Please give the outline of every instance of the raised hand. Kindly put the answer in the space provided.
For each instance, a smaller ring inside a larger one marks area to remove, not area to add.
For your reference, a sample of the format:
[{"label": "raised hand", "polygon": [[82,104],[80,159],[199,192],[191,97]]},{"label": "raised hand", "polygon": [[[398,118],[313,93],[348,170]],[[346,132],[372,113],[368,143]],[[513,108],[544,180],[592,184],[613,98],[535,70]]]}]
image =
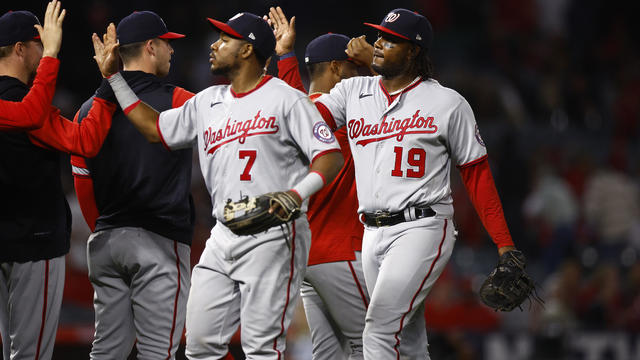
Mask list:
[{"label": "raised hand", "polygon": [[94,58],[98,66],[103,77],[107,78],[119,71],[119,44],[117,40],[116,29],[114,24],[110,23],[105,34],[103,35],[102,42],[98,35],[94,33],[92,35],[92,40],[94,47],[95,54],[93,58]]},{"label": "raised hand", "polygon": [[352,38],[349,42],[345,51],[350,58],[359,66],[371,67],[371,64],[373,60],[373,46],[366,41],[365,35],[359,36],[361,37]]},{"label": "raised hand", "polygon": [[57,0],[52,0],[47,5],[44,18],[44,25],[42,26],[38,24],[34,25],[38,32],[43,46],[43,56],[57,57],[57,55],[60,49],[62,40],[62,24],[67,10],[61,9],[61,2]]},{"label": "raised hand", "polygon": [[279,6],[275,8],[271,7],[269,12],[268,19],[269,24],[273,27],[276,40],[276,46],[275,50],[277,55],[280,56],[294,51],[294,47],[296,35],[295,28],[295,16],[288,21],[282,9]]}]

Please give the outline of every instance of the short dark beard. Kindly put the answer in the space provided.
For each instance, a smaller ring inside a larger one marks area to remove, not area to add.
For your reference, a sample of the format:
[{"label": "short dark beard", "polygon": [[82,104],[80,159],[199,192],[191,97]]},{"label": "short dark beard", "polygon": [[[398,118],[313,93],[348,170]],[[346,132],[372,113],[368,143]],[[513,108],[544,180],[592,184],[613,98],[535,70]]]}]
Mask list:
[{"label": "short dark beard", "polygon": [[211,68],[211,71],[212,75],[218,75],[223,76],[229,78],[229,76],[233,71],[237,69],[239,65],[238,62],[239,50],[235,54],[233,63],[222,67]]},{"label": "short dark beard", "polygon": [[380,66],[372,63],[372,67],[375,72],[381,75],[384,79],[392,78],[396,77],[408,71],[408,67],[406,63],[401,63],[396,65],[392,65]]}]

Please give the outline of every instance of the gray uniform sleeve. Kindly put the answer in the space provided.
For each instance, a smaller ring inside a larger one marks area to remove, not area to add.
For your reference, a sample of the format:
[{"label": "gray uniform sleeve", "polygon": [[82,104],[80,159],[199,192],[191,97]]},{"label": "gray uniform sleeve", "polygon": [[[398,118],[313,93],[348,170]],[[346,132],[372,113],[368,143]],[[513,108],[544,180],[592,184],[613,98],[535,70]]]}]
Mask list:
[{"label": "gray uniform sleeve", "polygon": [[462,98],[459,104],[452,111],[449,124],[449,144],[451,156],[454,163],[459,166],[463,166],[480,158],[487,155],[485,145],[480,135],[478,128],[472,109],[466,100]]},{"label": "gray uniform sleeve", "polygon": [[197,137],[197,130],[198,100],[200,97],[196,95],[187,101],[180,107],[163,111],[158,120],[158,131],[163,142],[169,149],[179,149],[192,147]]},{"label": "gray uniform sleeve", "polygon": [[340,148],[333,133],[325,122],[313,103],[305,96],[296,101],[289,112],[287,119],[289,131],[294,140],[311,162],[318,156],[328,151],[339,150]]},{"label": "gray uniform sleeve", "polygon": [[343,80],[334,86],[331,90],[329,94],[324,94],[315,101],[323,104],[330,112],[335,122],[336,129],[346,124],[346,112],[348,84],[353,84],[353,82]]}]

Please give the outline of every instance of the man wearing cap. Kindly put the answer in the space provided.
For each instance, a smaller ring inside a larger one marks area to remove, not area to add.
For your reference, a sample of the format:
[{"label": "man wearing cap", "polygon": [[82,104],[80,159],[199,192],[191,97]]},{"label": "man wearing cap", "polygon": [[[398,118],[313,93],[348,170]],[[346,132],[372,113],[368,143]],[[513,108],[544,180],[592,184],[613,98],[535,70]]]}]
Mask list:
[{"label": "man wearing cap", "polygon": [[[210,23],[220,31],[220,38],[211,45],[211,72],[227,76],[231,85],[212,86],[198,93],[181,107],[159,113],[139,99],[109,60],[117,47],[112,44],[114,35],[107,36],[103,52],[96,55],[103,76],[108,78],[121,106],[126,109],[129,119],[150,142],[162,142],[170,150],[189,148],[197,143],[201,169],[212,200],[214,217],[221,220],[225,203],[270,192],[285,192],[299,203],[303,214],[306,210],[306,199],[333,179],[343,164],[338,144],[318,112],[306,96],[280,80],[264,74],[265,62],[274,52],[275,38],[267,22],[255,15],[246,12],[237,14],[225,23],[209,18]],[[282,359],[284,355],[286,332],[292,318],[308,255],[310,233],[306,217],[302,216],[285,224],[254,235],[242,236],[233,234],[220,220],[215,225],[201,257],[192,274],[192,284],[187,307],[187,357],[191,359],[221,358],[225,354],[232,336],[240,324],[242,346],[247,359]]]},{"label": "man wearing cap", "polygon": [[[71,225],[71,215],[60,181],[59,151],[86,156],[95,155],[108,130],[110,123],[96,120],[101,114],[113,112],[116,106],[100,98],[89,112],[85,124],[79,125],[62,117],[58,109],[51,106],[48,100],[38,99],[45,108],[45,117],[39,129],[0,132],[0,221],[0,329],[4,345],[4,359],[49,359],[52,355],[64,283],[65,255],[68,251]],[[29,84],[35,75],[38,64],[57,68],[59,62],[52,57],[58,50],[52,52],[51,41],[58,42],[53,48],[58,49],[65,12],[57,0],[47,4],[44,21],[47,31],[43,31],[36,16],[29,11],[12,11],[0,17],[0,28],[4,46],[0,48],[0,99],[20,102],[29,91]],[[41,32],[37,39],[36,24]],[[43,48],[42,40],[47,47],[47,53]],[[33,111],[42,111],[36,106]]]},{"label": "man wearing cap", "polygon": [[[312,238],[308,265],[301,289],[301,293],[312,342],[312,359],[319,360],[362,359],[362,335],[365,324],[365,316],[369,299],[363,276],[360,253],[363,227],[358,220],[354,168],[345,128],[343,127],[334,132],[346,162],[332,183],[310,197],[308,215]],[[313,100],[328,92],[340,81],[358,75],[358,65],[369,66],[373,49],[369,44],[370,51],[359,51],[360,58],[355,58],[351,49],[362,44],[362,38],[351,39],[344,35],[328,33],[315,38],[306,47],[304,60],[310,75],[309,97]],[[273,27],[277,41],[276,54],[281,58],[278,62],[279,77],[305,93],[300,76],[297,59],[293,51],[295,40],[295,29],[293,20],[288,22],[280,6],[270,9],[269,20]]]},{"label": "man wearing cap", "polygon": [[[191,147],[169,152],[160,144],[151,144],[135,129],[125,116],[126,109],[119,109],[112,115],[106,114],[103,120],[112,122],[111,129],[98,154],[93,158],[72,156],[71,162],[77,196],[85,219],[93,232],[87,243],[89,278],[94,289],[95,324],[96,329],[90,359],[126,359],[135,341],[139,359],[174,358],[184,327],[187,297],[190,284],[190,251],[195,215],[190,194],[192,153]],[[122,19],[117,28],[120,51],[124,69],[121,73],[139,98],[158,109],[165,110],[180,106],[194,94],[176,86],[165,84],[160,78],[168,75],[173,51],[169,41],[185,35],[169,32],[161,17],[150,11],[137,11]],[[94,102],[94,96],[83,104],[76,118],[83,119]],[[112,93],[106,79],[96,93]]]},{"label": "man wearing cap", "polygon": [[[43,47],[43,55],[31,88],[21,101],[12,101],[0,99],[0,131],[11,130],[30,130],[40,128],[49,112],[52,98],[54,94],[59,62],[56,57],[61,45],[62,35],[62,21],[65,13],[61,13],[58,20],[46,22],[44,26],[37,24],[30,28],[34,21],[31,13],[24,11],[17,11],[4,14],[0,19],[0,59],[8,59],[16,43],[20,42],[20,46],[29,46],[34,44],[28,40],[41,40]],[[26,22],[26,26],[20,26],[21,22]]]},{"label": "man wearing cap", "polygon": [[[362,253],[364,274],[371,298],[367,312],[363,338],[365,359],[428,359],[426,331],[424,321],[424,299],[449,260],[457,234],[452,222],[453,208],[448,174],[453,161],[458,167],[471,198],[485,227],[498,247],[499,255],[514,248],[488,164],[486,150],[469,104],[461,95],[434,80],[428,55],[433,35],[430,23],[424,16],[405,9],[395,9],[388,13],[380,25],[366,24],[379,30],[378,38],[374,45],[373,68],[380,76],[351,78],[340,82],[326,95],[319,97],[316,102],[325,119],[332,127],[346,126],[355,167],[360,219],[365,224]],[[400,342],[412,344],[409,351],[400,351]]]}]

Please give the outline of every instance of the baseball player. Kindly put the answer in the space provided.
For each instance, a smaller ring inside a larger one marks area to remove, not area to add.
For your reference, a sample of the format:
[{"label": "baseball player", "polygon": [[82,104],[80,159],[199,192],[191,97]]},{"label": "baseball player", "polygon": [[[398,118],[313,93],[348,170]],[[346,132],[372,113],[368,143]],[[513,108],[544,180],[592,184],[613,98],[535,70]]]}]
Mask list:
[{"label": "baseball player", "polygon": [[[49,105],[41,129],[26,131],[0,131],[0,199],[0,302],[0,331],[3,342],[4,359],[49,359],[52,355],[62,297],[64,278],[64,257],[69,249],[71,215],[60,181],[59,151],[93,157],[106,135],[110,122],[98,122],[96,115],[113,112],[116,106],[100,98],[91,109],[84,124],[78,125],[60,116],[59,111]],[[49,30],[50,34],[42,34],[40,39],[34,39],[38,34],[34,25],[39,25],[38,17],[27,11],[10,12],[0,17],[0,29],[12,29],[0,35],[4,45],[1,49],[0,64],[0,98],[12,101],[21,101],[29,90],[28,84],[35,73],[44,51],[42,42],[60,42],[62,24],[65,14],[57,0],[48,3],[43,26]]]},{"label": "baseball player", "polygon": [[[263,69],[275,46],[275,38],[267,22],[257,16],[246,12],[237,14],[226,23],[210,19],[211,24],[220,31],[220,38],[211,45],[211,71],[229,78],[231,85],[211,86],[197,94],[181,107],[159,113],[139,99],[109,60],[99,64],[104,77],[108,77],[120,104],[131,121],[150,141],[161,142],[172,151],[197,144],[202,172],[212,199],[213,215],[219,220],[213,229],[202,255],[192,274],[192,285],[187,306],[187,357],[191,359],[220,358],[227,353],[228,344],[237,327],[241,324],[241,343],[248,359],[283,359],[286,331],[290,323],[308,256],[310,233],[305,216],[255,235],[237,236],[223,224],[223,208],[228,199],[234,201],[268,192],[286,192],[297,199],[304,214],[306,208],[304,200],[334,178],[343,162],[339,147],[327,125],[307,97],[278,79],[265,75]],[[108,36],[104,51],[111,55],[117,47]]]},{"label": "baseball player", "polygon": [[[52,99],[54,95],[57,75],[59,67],[59,61],[56,57],[60,49],[62,37],[61,26],[56,22],[45,22],[43,27],[39,24],[34,25],[39,35],[34,36],[32,29],[25,27],[17,27],[13,29],[25,31],[24,35],[17,36],[24,39],[40,39],[43,47],[43,56],[40,62],[31,88],[21,101],[9,101],[0,99],[0,131],[11,130],[33,130],[41,127],[50,109]],[[0,21],[0,58],[10,51],[16,37],[12,35],[11,22],[7,21]],[[62,21],[64,17],[63,9],[58,20]],[[26,20],[30,17],[29,13],[24,15]]]},{"label": "baseball player", "polygon": [[[96,328],[90,359],[125,359],[129,354],[135,341],[139,359],[174,359],[183,332],[190,279],[190,252],[195,214],[190,193],[192,148],[169,152],[160,144],[150,144],[132,125],[120,109],[108,118],[100,119],[112,123],[109,133],[98,154],[92,158],[73,156],[71,162],[77,196],[84,216],[93,233],[87,243],[89,278],[94,289],[95,324]],[[163,83],[159,78],[168,75],[173,49],[168,41],[185,37],[181,34],[169,32],[163,20],[152,11],[137,11],[122,19],[117,28],[121,59],[124,65],[123,75],[139,97],[159,110],[164,110],[180,106],[194,95],[179,87]],[[76,118],[84,119],[94,101],[93,96],[83,104]],[[105,79],[98,92],[111,92],[109,84]],[[98,37],[94,34],[94,44],[99,47]]]},{"label": "baseball player", "polygon": [[[345,163],[333,182],[312,196],[309,201],[308,217],[312,235],[312,239],[308,265],[301,289],[301,294],[311,334],[313,360],[362,359],[362,333],[364,329],[366,311],[369,299],[362,271],[360,251],[363,228],[357,217],[357,205],[354,169],[345,128],[341,127],[334,134],[341,147]],[[305,49],[305,62],[310,74],[309,97],[314,100],[331,89],[340,81],[358,74],[356,64],[346,53],[350,39],[346,36],[338,34],[326,34],[313,39]],[[279,77],[300,90],[305,91],[300,78],[297,59],[293,51],[295,39],[295,16],[288,22],[281,8],[270,8],[269,19],[274,28],[277,41],[276,54],[281,57],[278,63]],[[362,62],[371,63],[370,57]]]},{"label": "baseball player", "polygon": [[366,24],[379,30],[379,36],[374,46],[373,69],[381,76],[352,78],[341,81],[326,95],[319,97],[316,102],[328,123],[334,127],[346,126],[355,167],[360,219],[365,225],[363,241],[363,268],[371,299],[367,312],[363,338],[365,359],[401,359],[400,341],[418,344],[402,355],[404,359],[428,359],[426,330],[424,324],[424,299],[445,266],[452,252],[455,240],[455,230],[452,222],[453,210],[449,178],[449,171],[452,162],[458,167],[470,196],[485,227],[498,247],[499,254],[514,249],[488,163],[486,150],[469,104],[460,94],[439,84],[432,76],[428,53],[433,34],[429,21],[423,16],[405,9],[397,9],[388,13],[380,25]]}]

